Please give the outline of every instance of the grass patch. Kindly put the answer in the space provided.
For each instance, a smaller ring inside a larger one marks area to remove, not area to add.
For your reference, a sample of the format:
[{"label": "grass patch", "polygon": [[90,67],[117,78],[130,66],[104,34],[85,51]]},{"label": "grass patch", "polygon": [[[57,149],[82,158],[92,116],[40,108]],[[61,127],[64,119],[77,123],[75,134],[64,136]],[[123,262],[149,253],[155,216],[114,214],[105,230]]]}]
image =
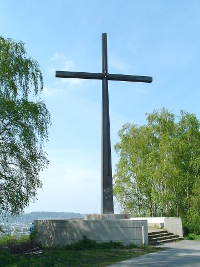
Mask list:
[{"label": "grass patch", "polygon": [[191,233],[186,236],[185,237],[186,240],[191,240],[200,241],[200,235],[196,235],[196,234]]},{"label": "grass patch", "polygon": [[138,246],[131,244],[130,246],[124,247],[122,243],[118,242],[110,242],[99,244],[94,241],[85,238],[77,243],[60,248],[58,247],[42,248],[42,252],[39,256],[35,255],[30,255],[22,256],[12,253],[8,246],[11,242],[11,238],[16,244],[24,244],[22,242],[32,242],[27,240],[27,236],[24,241],[23,238],[17,240],[17,243],[16,242],[17,237],[7,237],[8,241],[0,239],[0,267],[56,267],[79,266],[106,266],[128,259],[142,255],[160,250],[161,249],[150,246]]}]

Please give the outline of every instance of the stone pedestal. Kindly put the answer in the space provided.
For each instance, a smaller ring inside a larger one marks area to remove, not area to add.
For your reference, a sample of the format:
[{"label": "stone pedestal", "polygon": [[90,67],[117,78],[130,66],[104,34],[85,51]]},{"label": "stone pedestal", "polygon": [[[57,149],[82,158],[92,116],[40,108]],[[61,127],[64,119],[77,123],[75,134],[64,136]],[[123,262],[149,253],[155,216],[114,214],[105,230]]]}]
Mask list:
[{"label": "stone pedestal", "polygon": [[86,219],[59,219],[37,220],[34,221],[34,224],[37,230],[36,241],[41,242],[45,246],[57,246],[55,245],[63,246],[77,242],[81,240],[85,235],[89,240],[94,240],[98,243],[109,242],[111,241],[116,242],[121,242],[125,245],[128,245],[132,242],[137,245],[148,244],[148,233],[147,220],[136,220],[136,221],[129,219],[130,215],[123,215],[119,214],[107,215],[94,215],[86,215]]},{"label": "stone pedestal", "polygon": [[126,219],[130,219],[130,214],[86,214],[85,216],[85,220],[117,220]]}]

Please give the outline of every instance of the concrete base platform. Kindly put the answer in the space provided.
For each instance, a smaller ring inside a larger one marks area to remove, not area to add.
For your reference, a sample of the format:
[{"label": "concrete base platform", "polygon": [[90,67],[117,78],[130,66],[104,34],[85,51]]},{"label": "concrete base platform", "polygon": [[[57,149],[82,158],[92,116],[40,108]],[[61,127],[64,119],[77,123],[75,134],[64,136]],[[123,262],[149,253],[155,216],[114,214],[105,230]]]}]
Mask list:
[{"label": "concrete base platform", "polygon": [[130,214],[86,214],[85,216],[85,220],[113,220],[130,219]]},{"label": "concrete base platform", "polygon": [[108,242],[112,241],[115,242],[121,242],[125,245],[129,245],[132,241],[133,243],[139,245],[144,244],[148,244],[148,231],[147,220],[136,220],[136,221],[127,219],[105,220],[97,220],[71,219],[67,220],[65,219],[59,220],[54,219],[50,220],[35,220],[34,223],[36,230],[37,230],[36,241],[41,242],[45,246],[54,246],[58,245],[63,246],[77,242],[81,240],[85,236],[89,239],[94,240],[99,243]]}]

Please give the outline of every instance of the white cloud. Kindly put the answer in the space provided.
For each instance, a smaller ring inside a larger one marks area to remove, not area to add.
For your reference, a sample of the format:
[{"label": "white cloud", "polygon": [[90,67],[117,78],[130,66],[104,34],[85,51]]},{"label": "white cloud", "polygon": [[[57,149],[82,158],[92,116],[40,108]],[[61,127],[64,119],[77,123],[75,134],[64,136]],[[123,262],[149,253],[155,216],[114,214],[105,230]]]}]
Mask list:
[{"label": "white cloud", "polygon": [[62,90],[56,89],[49,90],[46,86],[45,88],[44,86],[43,91],[42,93],[46,96],[51,96],[55,94],[55,93],[62,92]]},{"label": "white cloud", "polygon": [[66,61],[64,65],[64,66],[63,70],[66,71],[68,71],[74,67],[74,65],[73,61]]},{"label": "white cloud", "polygon": [[79,84],[82,82],[84,82],[80,79],[72,78],[65,78],[67,79],[63,78],[61,80],[62,83],[67,83],[71,86]]},{"label": "white cloud", "polygon": [[55,149],[47,151],[53,155],[56,154],[65,154],[66,153],[67,154],[69,153],[72,154],[70,153],[77,154],[81,153],[81,151],[77,149]]},{"label": "white cloud", "polygon": [[[62,83],[66,83],[70,85],[71,86],[76,85],[81,83],[82,81],[81,79],[71,78],[62,78],[61,81]],[[72,70],[74,66],[74,62],[72,61],[67,61],[64,63],[64,67],[61,69],[64,71],[72,71]]]},{"label": "white cloud", "polygon": [[52,74],[55,74],[56,69],[54,68],[48,68],[48,72]]},{"label": "white cloud", "polygon": [[50,59],[53,61],[59,59],[63,59],[64,58],[63,54],[61,54],[57,52],[56,52],[52,58]]},{"label": "white cloud", "polygon": [[[48,68],[48,72],[52,74],[55,74],[56,69],[62,71],[72,71],[74,67],[74,62],[71,60],[66,60],[65,56],[63,54],[59,54],[57,51],[54,56],[50,59],[53,61],[57,60],[61,60],[60,61],[59,67],[57,64],[57,68],[53,67]],[[71,86],[73,86],[81,83],[81,80],[79,79],[75,79],[73,78],[69,79],[61,78],[60,80],[59,78],[59,83],[66,83],[70,85]],[[50,91],[46,88],[44,88],[44,92],[42,92],[46,95],[51,95],[57,91],[57,90]]]},{"label": "white cloud", "polygon": [[[61,70],[66,71],[68,71],[74,67],[74,62],[71,60],[66,60],[66,57],[64,55],[57,52],[56,52],[52,58],[51,57],[51,61],[54,61],[59,59],[63,67],[61,67]],[[53,72],[55,72],[55,68],[53,67],[51,68],[49,68],[48,71],[52,73]]]},{"label": "white cloud", "polygon": [[109,65],[115,68],[120,71],[125,72],[123,71],[127,70],[127,66],[128,68],[127,64],[126,64],[122,62],[118,59],[112,57],[109,61]]}]

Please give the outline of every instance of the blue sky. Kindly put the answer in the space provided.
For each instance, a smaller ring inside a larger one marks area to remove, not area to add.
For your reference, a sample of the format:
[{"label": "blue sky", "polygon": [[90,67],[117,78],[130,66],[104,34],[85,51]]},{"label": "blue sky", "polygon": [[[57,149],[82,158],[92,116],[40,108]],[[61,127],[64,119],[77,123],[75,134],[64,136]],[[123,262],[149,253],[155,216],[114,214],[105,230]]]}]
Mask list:
[{"label": "blue sky", "polygon": [[111,137],[113,175],[118,158],[113,148],[114,144],[119,140],[117,134],[123,124],[128,122],[142,125],[146,123],[145,112],[150,113],[164,107],[178,115],[183,110],[193,113],[200,119],[200,90],[199,86],[200,66],[200,1],[190,0],[163,1],[109,0],[49,0],[19,0],[0,0],[0,34],[6,38],[12,38],[17,41],[23,41],[28,55],[38,61],[44,78],[44,90],[41,96],[50,111],[53,124],[49,132],[49,142],[44,146],[50,160],[49,168],[42,172],[40,177],[43,183],[43,189],[38,190],[38,200],[31,204],[25,211],[55,211],[89,213],[100,213],[101,209],[101,81],[85,80],[61,79],[55,78],[55,70],[61,70],[95,72],[101,72],[101,33],[107,33],[108,41],[108,72],[115,73],[153,76],[152,84],[120,82],[109,81]]}]

